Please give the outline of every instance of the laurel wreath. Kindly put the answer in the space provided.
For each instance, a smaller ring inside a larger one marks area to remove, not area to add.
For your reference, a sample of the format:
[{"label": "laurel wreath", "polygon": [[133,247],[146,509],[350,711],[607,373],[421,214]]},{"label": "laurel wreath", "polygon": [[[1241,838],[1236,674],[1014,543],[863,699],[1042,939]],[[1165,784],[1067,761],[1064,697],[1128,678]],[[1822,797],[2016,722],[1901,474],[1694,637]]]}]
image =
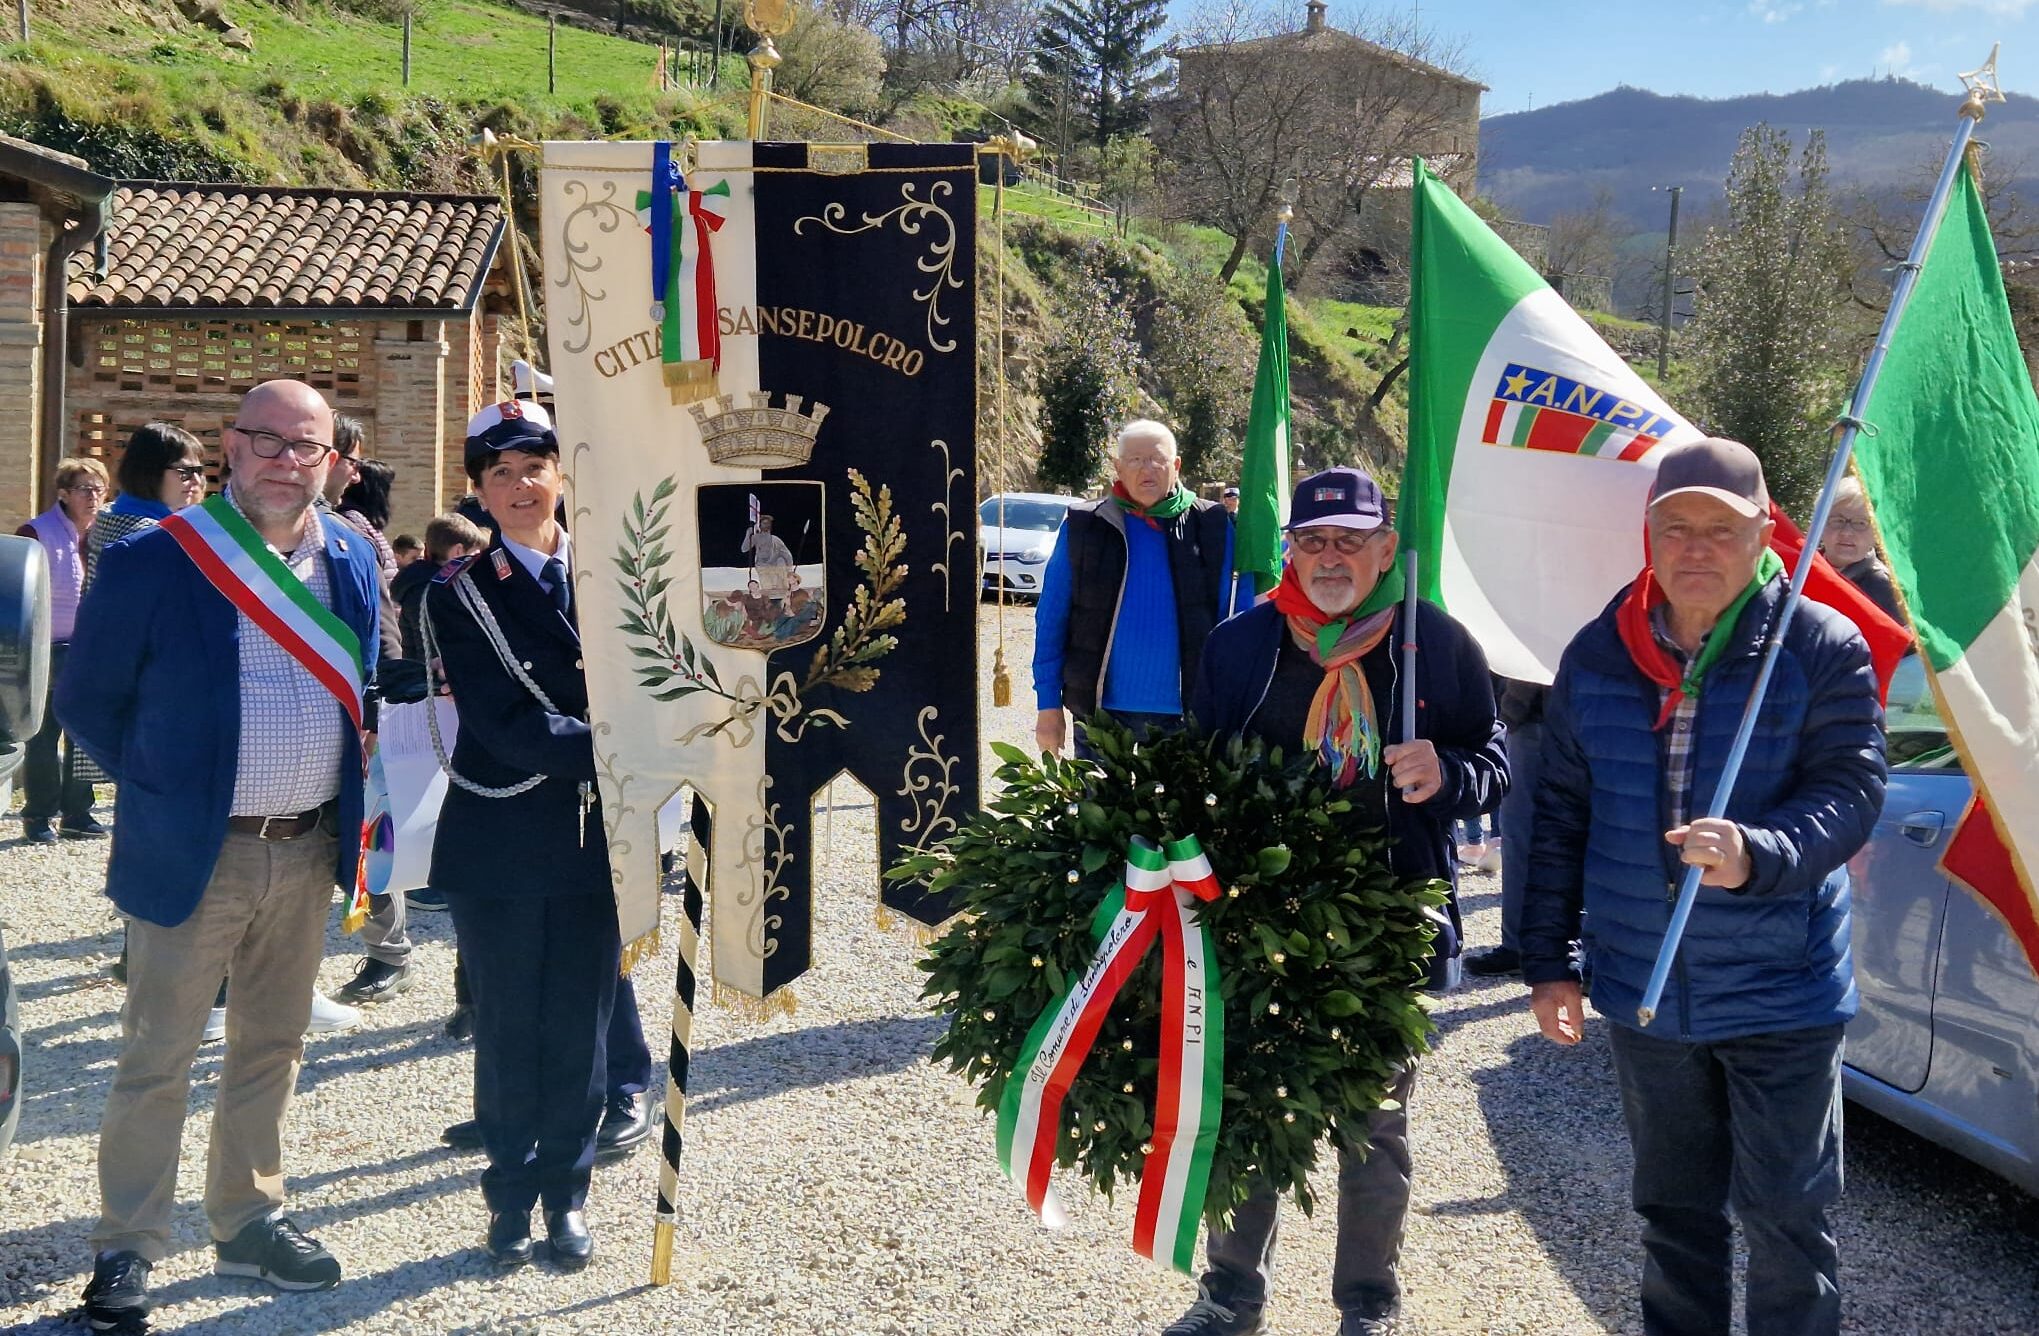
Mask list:
[{"label": "laurel wreath", "polygon": [[[1090,726],[1097,762],[1030,756],[998,743],[1000,794],[948,841],[900,860],[886,875],[951,895],[961,916],[926,956],[924,995],[948,1020],[933,1055],[979,1088],[978,1105],[995,1111],[1032,1025],[1092,957],[1092,916],[1122,877],[1129,838],[1197,837],[1227,893],[1199,911],[1213,935],[1223,997],[1226,1062],[1221,1121],[1206,1198],[1206,1218],[1221,1222],[1264,1180],[1310,1210],[1309,1172],[1323,1138],[1364,1146],[1370,1114],[1383,1106],[1398,1067],[1425,1049],[1432,1025],[1419,997],[1434,930],[1425,908],[1444,902],[1444,882],[1398,878],[1390,869],[1378,814],[1363,814],[1306,756],[1289,761],[1254,744],[1181,735],[1137,746],[1123,729],[1102,721]],[[1147,955],[1127,982],[1068,1092],[1057,1159],[1106,1193],[1140,1177],[1152,1132],[1162,999],[1159,952]]]},{"label": "laurel wreath", "polygon": [[[871,690],[880,676],[874,664],[897,647],[897,638],[886,633],[906,621],[905,599],[895,596],[909,572],[900,560],[907,543],[887,486],[874,489],[861,473],[851,468],[852,509],[865,541],[853,560],[867,579],[856,587],[842,621],[815,654],[803,681],[796,686],[791,673],[781,673],[767,695],[748,676],[733,686],[724,684],[714,663],[672,619],[667,594],[673,581],[664,573],[674,553],[668,548],[670,504],[678,485],[672,476],[659,481],[648,497],[641,491],[634,494],[614,559],[625,608],[619,628],[626,636],[640,687],[662,703],[704,693],[730,703],[725,716],[690,730],[683,740],[741,729],[743,746],[750,740],[750,720],[762,710],[777,719],[781,737],[796,742],[806,725],[847,727],[847,720],[833,710],[806,711],[802,694],[827,685],[855,693]],[[805,713],[798,729],[788,727]]]}]

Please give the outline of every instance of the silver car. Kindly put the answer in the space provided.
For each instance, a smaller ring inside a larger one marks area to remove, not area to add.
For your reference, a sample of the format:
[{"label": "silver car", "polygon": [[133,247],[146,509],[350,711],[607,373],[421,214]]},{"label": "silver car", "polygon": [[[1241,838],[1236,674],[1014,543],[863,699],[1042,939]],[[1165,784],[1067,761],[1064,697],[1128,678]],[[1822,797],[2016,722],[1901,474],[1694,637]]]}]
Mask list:
[{"label": "silver car", "polygon": [[980,505],[979,548],[984,592],[995,593],[1002,585],[1008,593],[1031,598],[1039,596],[1046,564],[1053,552],[1062,522],[1073,498],[1064,495],[1013,492],[994,495]]},{"label": "silver car", "polygon": [[1971,796],[1972,784],[1957,760],[1917,656],[1903,661],[1892,685],[1886,714],[1891,778],[1884,808],[1869,844],[1849,863],[1853,887],[1853,953],[1862,1009],[1848,1029],[1843,1080],[1847,1097],[2039,1195],[2039,976],[2004,921],[1975,893],[1948,879],[1938,864]]}]

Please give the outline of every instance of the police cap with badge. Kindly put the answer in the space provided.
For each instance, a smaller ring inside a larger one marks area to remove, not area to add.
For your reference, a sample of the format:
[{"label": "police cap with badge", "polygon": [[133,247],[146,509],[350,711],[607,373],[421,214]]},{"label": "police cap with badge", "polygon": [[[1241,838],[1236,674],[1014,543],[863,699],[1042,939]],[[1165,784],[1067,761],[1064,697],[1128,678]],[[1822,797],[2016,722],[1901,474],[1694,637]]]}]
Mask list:
[{"label": "police cap with badge", "polygon": [[480,473],[503,451],[512,450],[536,454],[559,455],[559,442],[550,413],[536,401],[511,399],[484,407],[470,419],[465,442],[464,463],[469,479],[478,481]]}]

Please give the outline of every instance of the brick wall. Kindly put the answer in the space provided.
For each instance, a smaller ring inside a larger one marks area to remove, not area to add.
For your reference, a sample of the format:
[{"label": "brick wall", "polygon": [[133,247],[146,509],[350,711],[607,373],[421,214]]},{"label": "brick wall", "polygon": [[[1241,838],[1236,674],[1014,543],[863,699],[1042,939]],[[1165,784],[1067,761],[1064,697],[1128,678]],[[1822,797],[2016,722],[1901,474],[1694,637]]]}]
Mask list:
[{"label": "brick wall", "polygon": [[397,469],[391,532],[407,531],[422,536],[423,527],[458,491],[447,492],[445,428],[448,392],[449,333],[465,336],[467,323],[434,320],[382,325],[373,346],[377,385],[378,435],[371,452]]},{"label": "brick wall", "polygon": [[26,203],[0,203],[0,400],[9,404],[9,411],[0,417],[0,519],[7,532],[43,508],[38,495],[38,482],[47,462],[40,445],[43,268],[51,236],[37,205]]}]

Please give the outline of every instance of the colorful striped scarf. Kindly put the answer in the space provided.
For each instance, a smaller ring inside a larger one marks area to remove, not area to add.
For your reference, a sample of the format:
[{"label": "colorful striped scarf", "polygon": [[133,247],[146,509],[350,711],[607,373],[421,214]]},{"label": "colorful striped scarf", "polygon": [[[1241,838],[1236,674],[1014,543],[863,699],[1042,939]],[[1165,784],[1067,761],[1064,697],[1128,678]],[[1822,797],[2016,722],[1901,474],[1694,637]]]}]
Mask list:
[{"label": "colorful striped scarf", "polygon": [[1402,581],[1390,577],[1402,566],[1400,557],[1357,608],[1337,618],[1327,617],[1310,599],[1297,577],[1294,563],[1287,565],[1273,596],[1277,608],[1285,615],[1292,638],[1326,673],[1312,700],[1305,726],[1304,743],[1333,774],[1335,786],[1345,787],[1361,776],[1371,779],[1380,772],[1382,744],[1379,715],[1359,660],[1385,640],[1392,625]]}]

